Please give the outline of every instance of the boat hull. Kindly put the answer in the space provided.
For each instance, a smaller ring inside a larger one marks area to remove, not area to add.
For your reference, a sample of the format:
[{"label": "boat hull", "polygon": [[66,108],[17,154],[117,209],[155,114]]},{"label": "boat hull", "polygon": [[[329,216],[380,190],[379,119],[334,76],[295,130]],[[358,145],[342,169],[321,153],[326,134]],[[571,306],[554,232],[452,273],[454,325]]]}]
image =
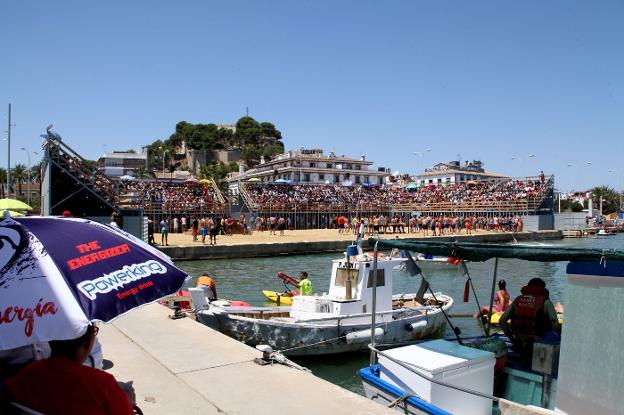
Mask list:
[{"label": "boat hull", "polygon": [[[252,346],[263,344],[267,344],[289,356],[334,354],[367,350],[371,335],[363,335],[371,326],[370,315],[349,316],[310,322],[302,321],[296,322],[290,318],[276,318],[266,319],[246,317],[229,312],[224,313],[219,310],[198,312],[197,316],[199,321],[233,338]],[[376,318],[377,326],[384,328],[384,334],[376,337],[376,343],[393,347],[409,344],[426,338],[441,337],[447,321],[438,307],[428,307],[425,314],[422,308],[396,310],[396,312],[379,314]],[[407,325],[422,322],[416,330],[410,331]],[[447,310],[453,305],[451,300],[443,307]]]}]

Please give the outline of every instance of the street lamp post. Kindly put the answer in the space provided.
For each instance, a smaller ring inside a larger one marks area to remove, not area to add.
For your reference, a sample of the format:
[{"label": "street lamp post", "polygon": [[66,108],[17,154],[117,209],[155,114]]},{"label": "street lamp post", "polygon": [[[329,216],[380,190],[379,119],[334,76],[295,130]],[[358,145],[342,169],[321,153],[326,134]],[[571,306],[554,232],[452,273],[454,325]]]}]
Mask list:
[{"label": "street lamp post", "polygon": [[[519,160],[521,164],[521,176],[525,178],[526,179],[525,175],[524,166],[524,158],[520,156],[511,157],[511,160]],[[533,154],[529,154],[525,157],[528,158],[533,158],[536,156]]]},{"label": "street lamp post", "polygon": [[412,154],[419,156],[420,162],[420,167],[421,173],[424,173],[424,166],[423,162],[424,154],[431,151],[431,148],[427,148],[423,151],[416,151]]},{"label": "street lamp post", "polygon": [[[28,184],[27,191],[27,204],[30,205],[31,177],[31,154],[26,148],[22,147],[21,146],[21,150],[25,151],[27,155],[28,163],[27,180]],[[33,152],[34,156],[39,154],[37,152]]]},{"label": "street lamp post", "polygon": [[162,163],[162,169],[163,177],[164,179],[165,167],[165,158],[167,151],[165,148],[164,151],[162,146],[160,146],[159,149],[162,150],[163,150]]}]

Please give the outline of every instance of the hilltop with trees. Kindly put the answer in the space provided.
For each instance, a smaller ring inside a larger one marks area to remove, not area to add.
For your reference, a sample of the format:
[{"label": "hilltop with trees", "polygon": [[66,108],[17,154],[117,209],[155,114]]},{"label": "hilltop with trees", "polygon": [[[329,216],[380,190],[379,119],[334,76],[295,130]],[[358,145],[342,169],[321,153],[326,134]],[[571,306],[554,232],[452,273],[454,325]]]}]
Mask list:
[{"label": "hilltop with trees", "polygon": [[[238,120],[235,126],[220,126],[212,123],[208,124],[193,124],[182,120],[176,124],[175,132],[166,140],[158,140],[148,146],[149,162],[149,169],[161,169],[164,155],[166,165],[178,168],[184,167],[184,156],[178,154],[178,150],[184,142],[188,149],[201,150],[240,150],[242,160],[247,166],[252,167],[258,164],[262,156],[268,160],[284,151],[281,132],[271,122],[259,122],[247,115]],[[236,163],[225,164],[214,160],[202,168],[202,175],[222,179],[227,173],[239,169]]]}]

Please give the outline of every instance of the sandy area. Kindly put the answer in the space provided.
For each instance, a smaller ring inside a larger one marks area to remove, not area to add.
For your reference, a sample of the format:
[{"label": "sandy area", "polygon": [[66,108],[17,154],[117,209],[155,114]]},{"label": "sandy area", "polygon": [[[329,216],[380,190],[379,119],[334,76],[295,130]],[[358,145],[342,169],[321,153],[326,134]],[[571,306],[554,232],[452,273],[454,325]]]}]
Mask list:
[{"label": "sandy area", "polygon": [[[320,229],[316,230],[301,230],[285,231],[283,236],[279,235],[279,230],[276,235],[270,235],[269,231],[259,232],[255,232],[251,235],[246,235],[236,234],[231,236],[221,235],[217,236],[217,245],[224,245],[269,244],[279,242],[306,242],[335,241],[339,240],[350,241],[354,239],[353,233],[339,234],[337,229]],[[194,243],[191,233],[187,232],[188,233],[168,234],[168,244],[176,246],[189,246],[202,244],[200,235],[198,241]],[[381,238],[406,238],[423,237],[423,233],[400,233],[396,234],[390,233],[385,234],[383,233],[379,234]],[[159,246],[161,242],[161,234],[154,234],[155,241]],[[472,234],[482,234],[493,233],[484,231],[473,231]],[[208,235],[206,238],[206,245],[210,244]],[[463,231],[460,235],[466,235]]]}]

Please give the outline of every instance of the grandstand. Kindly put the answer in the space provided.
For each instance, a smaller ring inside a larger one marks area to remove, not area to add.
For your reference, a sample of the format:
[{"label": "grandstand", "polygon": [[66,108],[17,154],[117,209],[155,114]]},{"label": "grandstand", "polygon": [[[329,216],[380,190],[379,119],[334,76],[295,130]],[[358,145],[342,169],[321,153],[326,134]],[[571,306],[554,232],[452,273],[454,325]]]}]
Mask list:
[{"label": "grandstand", "polygon": [[304,229],[329,227],[340,215],[348,218],[384,216],[408,223],[414,216],[455,218],[470,217],[486,218],[519,216],[539,218],[537,229],[551,228],[554,176],[538,176],[519,179],[508,178],[422,186],[373,185],[369,184],[347,186],[338,184],[285,184],[239,181],[238,193],[227,201],[214,181],[146,179],[128,181],[114,180],[89,167],[89,163],[55,134],[49,130],[46,135],[42,190],[42,207],[44,215],[59,215],[68,210],[75,216],[105,219],[114,211],[137,217],[135,222],[147,223],[145,216],[158,223],[164,218],[170,219],[186,217],[189,224],[192,217],[224,216],[248,212],[257,217],[281,216],[287,218],[293,228]]},{"label": "grandstand", "polygon": [[120,212],[124,215],[134,217],[135,228],[132,233],[142,237],[145,232],[137,230],[145,224],[144,215],[158,223],[163,218],[217,215],[225,215],[226,201],[214,182],[210,181],[199,182],[193,178],[185,181],[148,179],[144,180],[124,181],[110,178],[94,168],[89,167],[90,163],[64,142],[58,134],[49,130],[42,137],[46,139],[44,145],[45,155],[42,165],[42,214],[47,215],[62,215],[66,210],[76,217],[87,217],[100,221],[108,221],[112,212]]},{"label": "grandstand", "polygon": [[552,204],[554,176],[518,179],[471,181],[455,184],[422,186],[414,189],[380,186],[356,186],[252,183],[241,183],[240,194],[249,210],[259,216],[285,216],[291,218],[297,228],[315,228],[331,222],[335,217],[343,215],[349,218],[355,216],[401,216],[406,220],[413,215],[442,215],[463,216],[467,215],[490,216],[539,215],[552,214]]},{"label": "grandstand", "polygon": [[201,183],[194,179],[181,182],[147,179],[122,182],[119,186],[119,206],[138,208],[142,208],[145,214],[153,218],[172,215],[201,216],[217,214],[221,215],[225,214],[226,202],[220,191],[214,182],[206,183]]},{"label": "grandstand", "polygon": [[67,210],[77,217],[110,216],[112,212],[118,212],[116,189],[114,182],[96,169],[91,169],[85,159],[65,143],[58,134],[49,130],[43,136],[46,140],[44,144],[45,157],[42,163],[42,215],[60,215]]}]

